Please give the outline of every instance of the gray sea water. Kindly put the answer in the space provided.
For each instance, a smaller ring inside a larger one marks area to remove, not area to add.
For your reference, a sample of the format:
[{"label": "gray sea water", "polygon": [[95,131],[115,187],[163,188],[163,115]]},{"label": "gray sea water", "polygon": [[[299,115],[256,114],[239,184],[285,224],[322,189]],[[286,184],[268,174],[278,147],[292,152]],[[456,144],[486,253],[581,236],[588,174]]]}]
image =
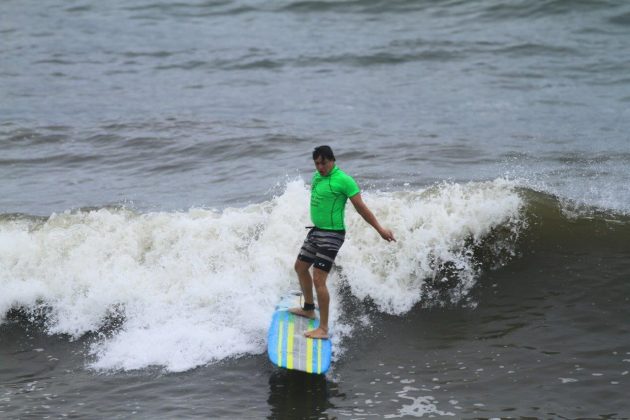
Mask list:
[{"label": "gray sea water", "polygon": [[[0,418],[369,418],[373,417],[538,418],[630,418],[629,262],[630,233],[630,3],[620,0],[495,0],[183,1],[0,1]],[[307,220],[312,147],[331,144],[340,167],[357,179],[372,210],[399,236],[398,244],[387,249],[349,208],[349,236],[329,284],[333,291],[336,355],[329,375],[311,377],[273,368],[265,356],[266,325],[279,292],[297,284],[291,269]]]}]

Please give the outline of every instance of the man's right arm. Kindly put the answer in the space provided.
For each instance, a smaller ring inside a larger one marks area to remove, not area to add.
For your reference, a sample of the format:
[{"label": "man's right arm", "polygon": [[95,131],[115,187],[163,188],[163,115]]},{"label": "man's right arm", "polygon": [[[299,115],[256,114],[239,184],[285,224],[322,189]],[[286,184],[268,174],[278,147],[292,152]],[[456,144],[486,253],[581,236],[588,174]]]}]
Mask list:
[{"label": "man's right arm", "polygon": [[363,201],[360,193],[358,193],[351,197],[350,196],[350,200],[357,211],[367,223],[374,227],[381,237],[389,242],[396,241],[392,232],[392,231],[381,226],[377,219],[371,211]]}]

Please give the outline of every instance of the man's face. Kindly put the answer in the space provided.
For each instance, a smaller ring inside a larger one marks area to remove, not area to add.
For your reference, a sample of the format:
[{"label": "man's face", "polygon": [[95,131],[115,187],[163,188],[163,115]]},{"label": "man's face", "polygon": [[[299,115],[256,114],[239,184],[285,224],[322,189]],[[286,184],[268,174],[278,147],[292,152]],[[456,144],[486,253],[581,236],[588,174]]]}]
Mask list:
[{"label": "man's face", "polygon": [[333,168],[334,166],[334,161],[325,159],[321,156],[314,160],[314,161],[316,169],[320,174],[322,176],[327,176]]}]

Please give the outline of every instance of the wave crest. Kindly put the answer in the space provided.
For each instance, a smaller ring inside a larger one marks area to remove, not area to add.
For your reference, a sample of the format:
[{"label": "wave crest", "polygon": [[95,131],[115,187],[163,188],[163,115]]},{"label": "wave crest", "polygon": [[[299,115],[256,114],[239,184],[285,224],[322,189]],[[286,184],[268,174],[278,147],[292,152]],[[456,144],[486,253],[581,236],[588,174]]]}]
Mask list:
[{"label": "wave crest", "polygon": [[[68,212],[41,219],[16,215],[0,219],[0,283],[3,293],[0,299],[0,315],[17,308],[27,313],[43,315],[45,327],[50,334],[61,333],[76,338],[88,333],[102,332],[90,348],[95,369],[137,369],[159,364],[169,371],[179,371],[231,357],[264,352],[267,325],[278,297],[298,284],[292,266],[308,226],[308,188],[300,180],[288,182],[282,194],[267,202],[219,211],[193,208],[186,212],[157,212],[142,214],[123,208],[106,208]],[[399,242],[387,243],[351,209],[347,209],[348,238],[338,258],[338,271],[331,276],[332,307],[330,312],[337,343],[352,332],[352,326],[340,323],[344,312],[335,279],[340,275],[355,298],[372,300],[383,312],[402,314],[418,303],[465,302],[485,261],[495,263],[502,252],[508,259],[515,248],[515,237],[523,226],[521,215],[523,201],[514,184],[504,180],[481,183],[456,184],[444,183],[424,190],[388,193],[364,192],[365,200],[383,224],[393,228]]]}]

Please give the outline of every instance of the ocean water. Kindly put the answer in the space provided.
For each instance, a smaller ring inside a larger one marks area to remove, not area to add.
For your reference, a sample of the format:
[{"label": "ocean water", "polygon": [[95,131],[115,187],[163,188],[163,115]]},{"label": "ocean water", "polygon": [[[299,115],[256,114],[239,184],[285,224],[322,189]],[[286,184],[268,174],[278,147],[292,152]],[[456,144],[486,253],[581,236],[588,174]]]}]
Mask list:
[{"label": "ocean water", "polygon": [[[464,1],[380,0],[306,1],[53,1],[5,0],[0,7],[0,418],[281,418],[630,418],[630,151],[630,3],[619,0]],[[346,216],[348,235],[329,280],[334,358],[328,375],[304,375],[272,367],[265,354],[267,326],[280,295],[299,286],[291,268],[306,232],[313,146],[331,144],[339,166],[359,181],[366,204],[398,239],[388,244],[348,206]]]}]

